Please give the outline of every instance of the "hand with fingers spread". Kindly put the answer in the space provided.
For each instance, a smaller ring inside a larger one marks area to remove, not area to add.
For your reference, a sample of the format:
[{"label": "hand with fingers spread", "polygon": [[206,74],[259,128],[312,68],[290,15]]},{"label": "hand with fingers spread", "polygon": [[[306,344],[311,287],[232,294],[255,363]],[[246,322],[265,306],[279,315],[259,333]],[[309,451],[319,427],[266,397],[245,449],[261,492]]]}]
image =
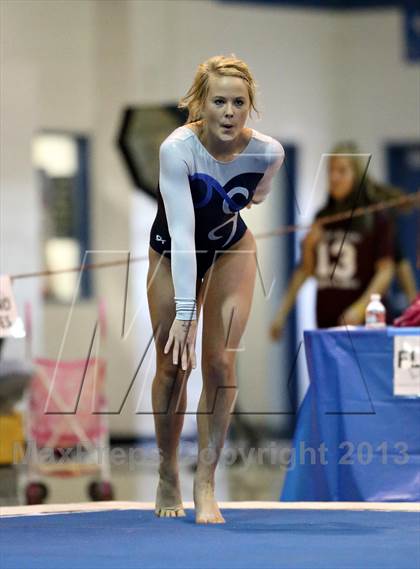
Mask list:
[{"label": "hand with fingers spread", "polygon": [[166,345],[165,344],[164,353],[168,354],[173,344],[173,353],[172,360],[174,365],[178,365],[179,358],[181,362],[183,371],[187,369],[189,363],[191,363],[192,368],[196,369],[196,359],[195,348],[197,328],[197,320],[179,320],[175,318],[171,327]]}]

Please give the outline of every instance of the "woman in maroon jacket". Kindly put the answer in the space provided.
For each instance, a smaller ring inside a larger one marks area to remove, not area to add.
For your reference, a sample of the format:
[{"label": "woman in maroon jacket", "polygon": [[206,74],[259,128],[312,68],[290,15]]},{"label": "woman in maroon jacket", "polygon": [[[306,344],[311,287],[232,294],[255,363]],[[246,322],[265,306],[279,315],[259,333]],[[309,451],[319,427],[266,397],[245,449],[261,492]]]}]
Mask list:
[{"label": "woman in maroon jacket", "polygon": [[328,161],[329,197],[327,204],[316,215],[315,222],[302,244],[302,255],[301,262],[295,270],[283,300],[269,331],[273,340],[278,339],[282,333],[288,315],[294,304],[298,292],[303,283],[312,275],[317,281],[317,292],[316,307],[317,325],[322,328],[346,324],[353,325],[363,324],[365,310],[372,293],[386,294],[394,275],[394,225],[390,217],[383,212],[369,213],[333,223],[323,224],[321,218],[349,211],[371,204],[371,182],[365,174],[366,162],[358,153],[354,145],[337,145]]}]

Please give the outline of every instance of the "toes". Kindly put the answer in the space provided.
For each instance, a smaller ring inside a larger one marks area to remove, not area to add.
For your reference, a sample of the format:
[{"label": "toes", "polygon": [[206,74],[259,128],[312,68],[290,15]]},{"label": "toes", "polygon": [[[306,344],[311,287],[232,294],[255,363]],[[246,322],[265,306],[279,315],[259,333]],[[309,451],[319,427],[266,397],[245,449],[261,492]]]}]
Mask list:
[{"label": "toes", "polygon": [[186,514],[183,508],[156,508],[155,510],[155,514],[159,517],[181,517],[186,516]]},{"label": "toes", "polygon": [[220,515],[208,515],[206,516],[197,517],[196,519],[196,523],[199,524],[212,524],[225,523],[225,519]]}]

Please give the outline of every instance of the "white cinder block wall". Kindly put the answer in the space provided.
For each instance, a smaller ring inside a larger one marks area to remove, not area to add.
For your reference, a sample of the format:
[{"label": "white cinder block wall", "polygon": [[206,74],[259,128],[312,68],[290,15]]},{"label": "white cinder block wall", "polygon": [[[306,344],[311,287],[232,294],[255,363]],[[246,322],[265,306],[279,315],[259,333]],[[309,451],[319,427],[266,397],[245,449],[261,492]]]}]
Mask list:
[{"label": "white cinder block wall", "polygon": [[[127,104],[175,102],[185,91],[199,62],[213,54],[233,52],[248,61],[259,83],[262,118],[250,125],[298,146],[298,198],[301,214],[298,221],[306,223],[324,198],[324,188],[313,184],[320,157],[339,138],[355,138],[366,152],[373,152],[372,172],[383,178],[383,143],[389,139],[404,139],[418,137],[418,66],[404,62],[401,14],[398,10],[362,11],[344,13],[205,1],[76,1],[69,2],[2,0],[1,19],[1,271],[11,273],[31,271],[42,267],[39,242],[40,207],[31,165],[30,138],[39,129],[55,129],[88,134],[92,141],[92,247],[103,252],[100,259],[122,257],[113,251],[128,251],[140,255],[147,253],[147,236],[157,205],[147,197],[134,191],[114,145],[122,108]],[[131,270],[128,321],[132,320],[136,308],[141,308],[132,331],[123,342],[120,337],[125,268],[102,269],[94,274],[97,293],[107,299],[109,327],[108,348],[110,409],[117,410],[151,333],[145,301],[146,263],[137,263]],[[275,404],[282,410],[286,370],[272,366],[281,356],[281,346],[269,346],[266,341],[267,316],[257,295],[251,321],[244,340],[247,348],[239,357],[240,396],[267,411]],[[32,279],[15,284],[20,307],[26,298],[34,303],[36,348],[40,354],[56,355],[67,308],[40,305],[40,281]],[[153,373],[153,353],[149,351],[122,414],[111,416],[111,429],[114,435],[153,434],[152,417],[134,413],[150,410],[149,384]],[[278,225],[274,210],[282,204],[281,196],[271,196],[269,202],[244,214],[247,222],[255,232]],[[71,340],[75,355],[84,354],[96,308],[94,302],[88,302],[75,313],[78,330]],[[268,263],[278,257],[275,241],[261,243],[261,258]],[[189,412],[193,413],[200,386],[199,372],[191,377]],[[313,325],[313,312],[300,310],[300,328]],[[193,415],[186,417],[186,433],[194,433],[195,420]],[[306,308],[314,289],[311,283],[303,290]],[[252,419],[265,424],[269,419],[258,415]],[[279,418],[270,418],[272,426],[282,426]],[[281,264],[271,269],[281,275]]]}]

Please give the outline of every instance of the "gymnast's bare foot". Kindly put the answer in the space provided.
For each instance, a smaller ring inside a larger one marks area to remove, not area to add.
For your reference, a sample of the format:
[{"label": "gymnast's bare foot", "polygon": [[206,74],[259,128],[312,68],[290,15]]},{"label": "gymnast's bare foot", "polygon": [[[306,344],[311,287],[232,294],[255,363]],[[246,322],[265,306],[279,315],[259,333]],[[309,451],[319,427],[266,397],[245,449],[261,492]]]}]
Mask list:
[{"label": "gymnast's bare foot", "polygon": [[159,517],[181,517],[186,515],[183,506],[180,489],[179,477],[177,472],[170,471],[160,468],[160,474],[156,497],[155,514]]},{"label": "gymnast's bare foot", "polygon": [[225,520],[222,515],[214,496],[214,482],[205,477],[196,474],[194,481],[194,500],[196,511],[196,523],[225,523]]}]

